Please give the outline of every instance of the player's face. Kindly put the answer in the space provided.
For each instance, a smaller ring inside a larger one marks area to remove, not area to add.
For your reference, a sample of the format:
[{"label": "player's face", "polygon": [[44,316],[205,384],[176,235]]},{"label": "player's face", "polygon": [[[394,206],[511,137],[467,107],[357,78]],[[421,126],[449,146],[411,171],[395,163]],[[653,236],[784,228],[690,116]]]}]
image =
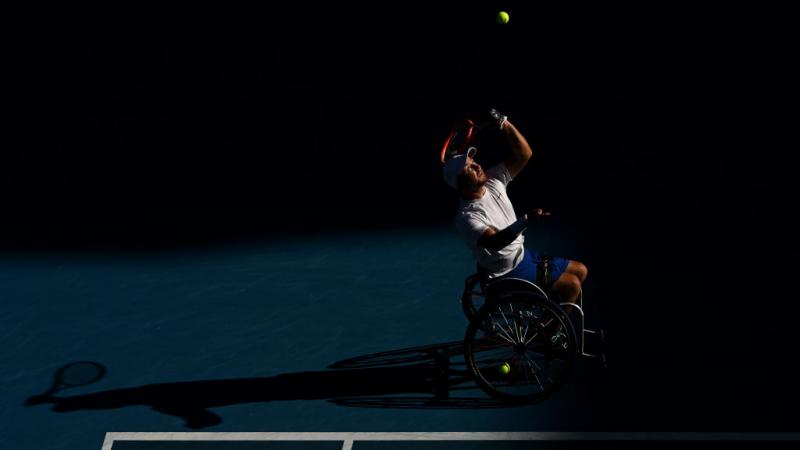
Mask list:
[{"label": "player's face", "polygon": [[464,174],[469,183],[476,186],[479,186],[486,182],[487,177],[481,166],[477,163],[471,158],[468,158],[467,163],[464,169]]}]

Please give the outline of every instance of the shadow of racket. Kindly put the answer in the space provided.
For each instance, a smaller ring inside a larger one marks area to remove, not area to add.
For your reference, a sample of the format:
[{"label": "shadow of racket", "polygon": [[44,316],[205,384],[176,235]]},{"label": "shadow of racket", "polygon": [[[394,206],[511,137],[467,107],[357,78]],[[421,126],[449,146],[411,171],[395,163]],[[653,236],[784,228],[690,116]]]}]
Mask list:
[{"label": "shadow of racket", "polygon": [[67,364],[58,369],[55,373],[53,382],[50,388],[42,394],[29,397],[24,405],[29,406],[51,402],[55,394],[65,389],[74,387],[85,386],[96,382],[104,377],[106,373],[106,368],[98,363],[86,361],[80,361]]}]

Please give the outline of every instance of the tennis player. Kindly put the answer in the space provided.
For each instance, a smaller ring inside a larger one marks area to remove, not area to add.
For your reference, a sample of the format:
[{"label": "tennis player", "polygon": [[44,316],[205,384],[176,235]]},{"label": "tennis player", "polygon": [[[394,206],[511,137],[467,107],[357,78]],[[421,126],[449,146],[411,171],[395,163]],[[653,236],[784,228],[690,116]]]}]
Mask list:
[{"label": "tennis player", "polygon": [[[542,254],[525,247],[523,232],[531,223],[540,220],[550,214],[538,209],[517,217],[505,188],[525,167],[532,156],[532,149],[524,137],[504,114],[491,110],[491,120],[509,144],[510,152],[505,160],[485,171],[473,158],[477,150],[471,146],[466,153],[454,156],[445,162],[443,173],[445,182],[459,193],[460,199],[454,223],[477,262],[479,271],[489,278],[512,277],[537,282],[537,271],[542,263]],[[587,267],[583,263],[559,257],[553,257],[550,271],[553,290],[566,302],[575,303],[588,273]]]}]

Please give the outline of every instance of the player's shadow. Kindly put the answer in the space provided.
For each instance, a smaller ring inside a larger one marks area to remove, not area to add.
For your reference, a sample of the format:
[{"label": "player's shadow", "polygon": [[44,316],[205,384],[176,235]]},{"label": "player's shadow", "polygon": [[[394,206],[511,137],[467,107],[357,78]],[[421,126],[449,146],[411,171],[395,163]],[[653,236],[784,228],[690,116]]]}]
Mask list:
[{"label": "player's shadow", "polygon": [[[364,407],[436,409],[470,409],[508,407],[512,406],[489,398],[479,390],[454,357],[460,353],[460,343],[453,342],[361,356],[332,364],[329,370],[288,373],[270,377],[163,383],[70,396],[55,395],[56,391],[30,397],[27,406],[51,402],[54,412],[115,409],[131,406],[149,406],[156,411],[182,418],[187,428],[200,429],[221,424],[223,419],[209,409],[247,403],[287,400],[327,400],[338,405]],[[450,394],[455,391],[473,391],[475,396],[457,397]]]}]

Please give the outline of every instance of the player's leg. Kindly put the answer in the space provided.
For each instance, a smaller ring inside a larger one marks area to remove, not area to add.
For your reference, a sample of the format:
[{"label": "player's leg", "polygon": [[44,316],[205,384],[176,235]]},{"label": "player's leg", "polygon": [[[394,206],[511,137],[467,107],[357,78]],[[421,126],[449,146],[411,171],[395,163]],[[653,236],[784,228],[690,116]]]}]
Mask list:
[{"label": "player's leg", "polygon": [[[553,277],[556,281],[552,285],[551,290],[555,292],[559,298],[559,302],[575,303],[579,297],[582,289],[582,285],[588,275],[588,268],[581,262],[558,257],[553,259]],[[565,305],[564,310],[568,315],[573,308]]]},{"label": "player's leg", "polygon": [[[559,302],[564,302],[575,303],[581,291],[581,286],[588,274],[588,269],[583,263],[559,257],[555,257],[550,261],[552,262],[550,275],[555,282],[552,285],[551,290],[558,294]],[[538,266],[542,261],[542,255],[537,252],[526,249],[523,260],[514,270],[503,276],[526,279],[536,283],[537,281]],[[564,308],[568,313],[571,308]]]},{"label": "player's leg", "polygon": [[579,277],[573,273],[564,271],[552,285],[552,290],[559,294],[561,301],[571,303],[575,303],[581,291],[581,281]]},{"label": "player's leg", "polygon": [[585,264],[581,262],[573,260],[569,260],[564,272],[573,274],[578,278],[581,283],[584,283],[588,275],[588,269]]}]

